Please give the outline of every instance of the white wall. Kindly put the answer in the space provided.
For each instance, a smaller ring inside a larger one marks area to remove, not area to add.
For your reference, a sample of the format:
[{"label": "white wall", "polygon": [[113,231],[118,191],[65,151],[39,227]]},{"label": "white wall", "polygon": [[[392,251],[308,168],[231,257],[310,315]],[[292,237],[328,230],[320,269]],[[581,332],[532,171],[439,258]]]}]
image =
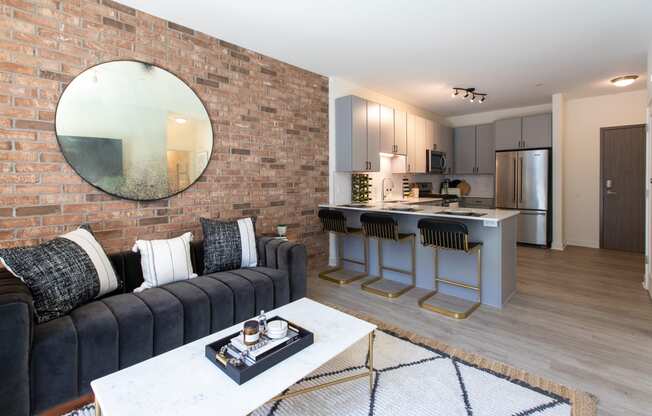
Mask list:
[{"label": "white wall", "polygon": [[552,101],[552,194],[552,216],[553,220],[551,248],[557,250],[564,250],[566,243],[564,228],[564,213],[563,202],[565,197],[563,184],[564,166],[564,150],[565,130],[564,126],[565,114],[565,98],[562,93],[553,94]]},{"label": "white wall", "polygon": [[646,117],[647,92],[643,90],[586,98],[570,99],[565,102],[564,121],[564,149],[563,180],[564,232],[567,244],[591,247],[599,247],[599,186],[600,128],[645,123]]}]

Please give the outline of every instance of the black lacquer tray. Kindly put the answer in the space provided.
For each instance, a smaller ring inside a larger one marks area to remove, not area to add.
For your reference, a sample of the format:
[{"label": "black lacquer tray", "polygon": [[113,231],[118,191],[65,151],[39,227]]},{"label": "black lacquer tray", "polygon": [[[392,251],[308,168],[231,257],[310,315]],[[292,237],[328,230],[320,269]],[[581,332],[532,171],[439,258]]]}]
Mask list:
[{"label": "black lacquer tray", "polygon": [[259,359],[251,366],[243,365],[237,367],[227,363],[223,358],[219,356],[219,352],[222,347],[229,344],[232,338],[240,334],[240,331],[235,332],[210,344],[206,345],[205,350],[206,357],[238,384],[242,384],[257,376],[266,370],[313,344],[314,340],[313,333],[295,324],[280,317],[276,316],[269,319],[267,322],[281,319],[288,322],[288,327],[294,329],[299,335],[298,337],[282,347]]}]

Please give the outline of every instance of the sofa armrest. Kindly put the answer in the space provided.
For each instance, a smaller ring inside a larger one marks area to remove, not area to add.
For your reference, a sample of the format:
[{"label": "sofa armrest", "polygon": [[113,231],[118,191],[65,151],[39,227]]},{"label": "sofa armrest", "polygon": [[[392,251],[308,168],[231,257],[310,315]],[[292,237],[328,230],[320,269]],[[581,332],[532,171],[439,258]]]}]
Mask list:
[{"label": "sofa armrest", "polygon": [[276,239],[272,237],[257,237],[258,265],[288,271],[290,283],[290,300],[293,301],[306,296],[307,278],[307,253],[306,248],[303,244]]},{"label": "sofa armrest", "polygon": [[29,368],[34,322],[33,300],[29,288],[21,281],[5,270],[0,270],[0,380],[0,407],[3,415],[30,415],[30,389]]}]

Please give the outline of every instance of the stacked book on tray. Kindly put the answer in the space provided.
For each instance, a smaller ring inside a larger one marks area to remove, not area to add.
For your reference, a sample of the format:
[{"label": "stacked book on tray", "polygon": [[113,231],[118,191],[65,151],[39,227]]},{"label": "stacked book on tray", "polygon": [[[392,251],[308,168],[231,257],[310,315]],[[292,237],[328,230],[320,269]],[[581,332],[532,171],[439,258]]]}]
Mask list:
[{"label": "stacked book on tray", "polygon": [[270,338],[264,335],[261,336],[259,342],[253,345],[246,345],[243,340],[243,335],[236,336],[231,339],[226,351],[230,358],[240,358],[245,351],[244,362],[247,366],[254,365],[259,360],[275,352],[294,341],[300,335],[295,331],[288,328],[287,333],[284,337],[276,339]]}]

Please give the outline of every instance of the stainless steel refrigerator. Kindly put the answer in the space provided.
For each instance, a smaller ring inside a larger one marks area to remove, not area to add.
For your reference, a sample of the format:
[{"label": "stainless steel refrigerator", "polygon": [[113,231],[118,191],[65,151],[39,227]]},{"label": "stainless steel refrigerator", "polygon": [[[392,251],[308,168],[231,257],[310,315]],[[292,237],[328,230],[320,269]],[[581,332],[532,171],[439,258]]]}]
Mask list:
[{"label": "stainless steel refrigerator", "polygon": [[517,242],[540,245],[549,245],[551,238],[549,193],[550,179],[550,150],[545,148],[540,150],[532,150],[496,152],[496,207],[504,209],[519,209],[521,213],[518,218],[518,233]]}]

